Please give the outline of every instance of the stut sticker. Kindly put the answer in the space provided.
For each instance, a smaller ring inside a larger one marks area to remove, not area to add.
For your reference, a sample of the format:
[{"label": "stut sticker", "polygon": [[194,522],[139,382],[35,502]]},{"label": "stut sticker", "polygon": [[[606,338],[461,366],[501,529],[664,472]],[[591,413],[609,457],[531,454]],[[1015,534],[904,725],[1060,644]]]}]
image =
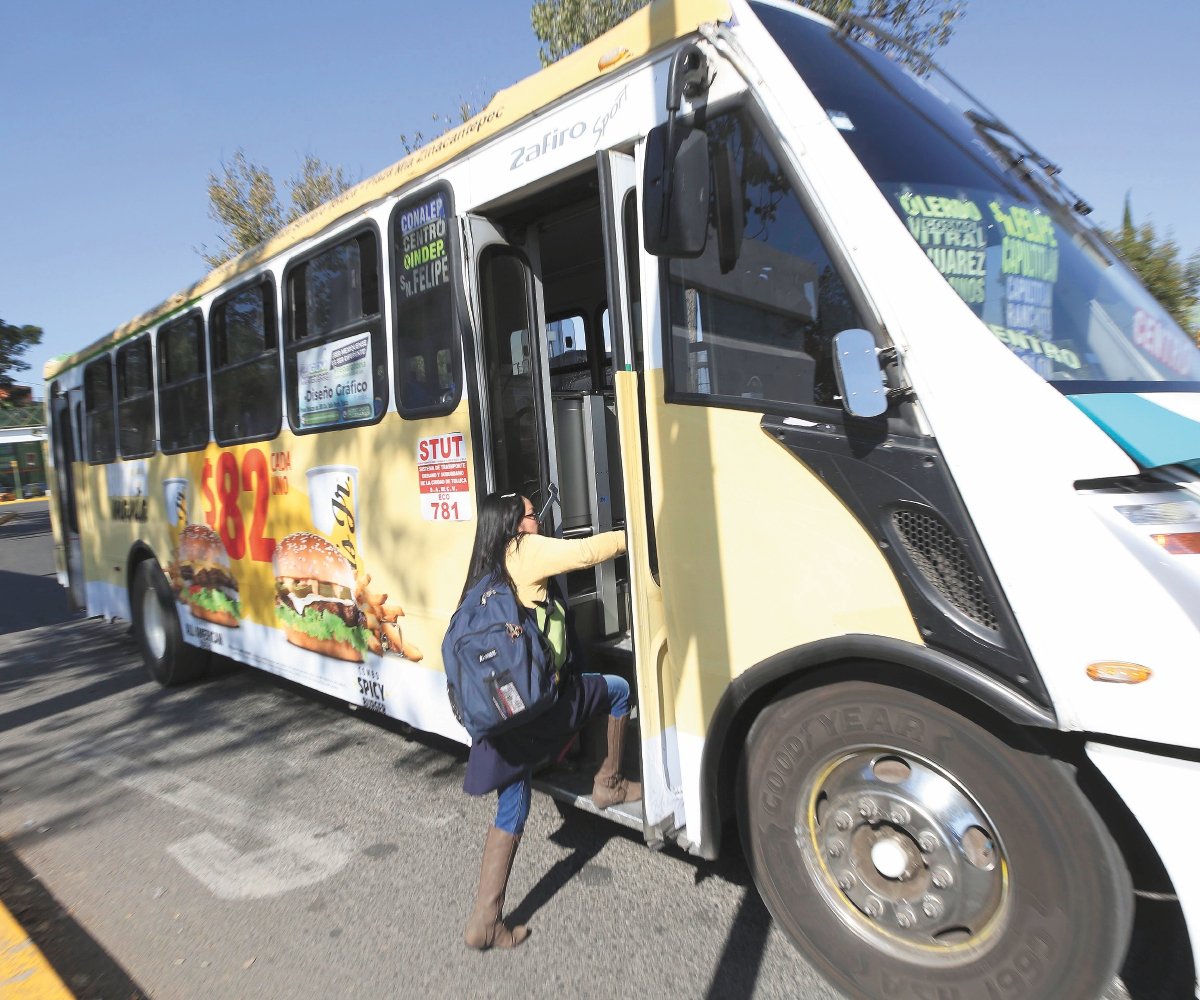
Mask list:
[{"label": "stut sticker", "polygon": [[470,491],[465,440],[461,431],[419,439],[417,447],[418,481],[422,516],[425,520],[440,521],[465,521],[473,518],[473,507]]}]

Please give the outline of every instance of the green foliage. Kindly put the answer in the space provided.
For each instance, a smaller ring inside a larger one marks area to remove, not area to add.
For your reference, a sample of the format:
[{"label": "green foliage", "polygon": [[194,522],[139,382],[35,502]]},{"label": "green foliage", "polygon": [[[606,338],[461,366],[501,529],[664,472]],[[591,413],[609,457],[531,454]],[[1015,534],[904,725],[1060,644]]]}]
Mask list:
[{"label": "green foliage", "polygon": [[539,51],[539,57],[543,66],[547,66],[568,53],[586,44],[645,5],[646,0],[536,0],[531,10],[531,22],[535,34],[542,45]]},{"label": "green foliage", "polygon": [[477,105],[474,101],[460,98],[457,120],[450,115],[434,113],[432,120],[438,130],[427,138],[423,132],[419,130],[410,135],[402,132],[399,137],[402,148],[406,156],[416,151],[433,139],[468,121],[487,104],[487,100]]},{"label": "green foliage", "polygon": [[16,372],[29,369],[28,363],[22,360],[21,356],[25,351],[41,342],[43,332],[40,327],[29,325],[18,326],[9,324],[0,319],[0,388],[7,389],[13,385],[12,375]]},{"label": "green foliage", "polygon": [[[898,47],[882,41],[877,47],[923,73],[928,67],[925,59],[950,41],[955,23],[965,15],[967,0],[797,0],[800,4],[835,21],[846,15],[869,18],[907,45]],[[859,37],[865,33],[856,29],[850,33]]]},{"label": "green foliage", "polygon": [[286,181],[290,203],[286,214],[279,203],[275,181],[267,169],[248,160],[243,150],[238,148],[231,162],[222,163],[222,174],[210,173],[208,177],[209,216],[223,228],[218,236],[221,246],[211,253],[203,243],[197,251],[209,267],[215,267],[269,239],[287,225],[348,188],[350,184],[341,167],[332,167],[311,154],[304,159],[300,174]]},{"label": "green foliage", "polygon": [[305,157],[300,174],[289,181],[290,198],[292,203],[285,222],[289,223],[313,210],[343,192],[350,186],[341,167],[334,167],[325,164],[318,158],[310,154]]},{"label": "green foliage", "polygon": [[1138,275],[1151,293],[1183,328],[1200,340],[1200,332],[1196,325],[1196,311],[1200,304],[1200,251],[1195,252],[1186,260],[1181,258],[1179,245],[1169,235],[1159,238],[1151,222],[1135,224],[1127,197],[1121,229],[1106,232],[1109,240]]},{"label": "green foliage", "polygon": [[[967,0],[797,0],[799,4],[834,20],[846,15],[866,16],[878,21],[883,28],[918,50],[916,56],[902,48],[883,43],[878,47],[885,51],[892,50],[896,57],[919,70],[925,69],[925,58],[950,40],[955,22],[965,14]],[[531,21],[534,33],[542,44],[539,54],[542,65],[547,65],[585,44],[644,6],[647,0],[536,0],[531,10]],[[852,34],[863,34],[856,29]]]}]

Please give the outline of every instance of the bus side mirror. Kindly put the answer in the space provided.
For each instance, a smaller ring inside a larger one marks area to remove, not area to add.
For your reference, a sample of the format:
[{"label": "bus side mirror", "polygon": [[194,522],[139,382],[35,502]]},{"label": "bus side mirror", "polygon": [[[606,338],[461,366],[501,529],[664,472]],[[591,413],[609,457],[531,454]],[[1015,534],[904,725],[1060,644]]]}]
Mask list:
[{"label": "bus side mirror", "polygon": [[836,380],[844,408],[852,417],[871,418],[885,414],[888,407],[887,389],[884,385],[874,336],[865,329],[850,329],[839,332],[834,338],[833,357]]},{"label": "bus side mirror", "polygon": [[709,163],[707,134],[703,129],[687,128],[654,127],[647,136],[643,191],[643,214],[642,227],[646,252],[656,256],[695,258],[703,254],[707,240],[709,189]]}]

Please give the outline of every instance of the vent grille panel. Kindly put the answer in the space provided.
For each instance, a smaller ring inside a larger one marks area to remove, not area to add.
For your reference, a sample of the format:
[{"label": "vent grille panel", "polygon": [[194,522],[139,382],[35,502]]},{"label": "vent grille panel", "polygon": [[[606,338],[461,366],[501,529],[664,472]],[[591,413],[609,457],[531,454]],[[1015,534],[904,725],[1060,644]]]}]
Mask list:
[{"label": "vent grille panel", "polygon": [[984,585],[969,556],[941,518],[929,512],[906,509],[892,512],[893,526],[908,555],[927,582],[940,596],[961,614],[979,626],[992,632],[999,633],[999,620],[988,599]]}]

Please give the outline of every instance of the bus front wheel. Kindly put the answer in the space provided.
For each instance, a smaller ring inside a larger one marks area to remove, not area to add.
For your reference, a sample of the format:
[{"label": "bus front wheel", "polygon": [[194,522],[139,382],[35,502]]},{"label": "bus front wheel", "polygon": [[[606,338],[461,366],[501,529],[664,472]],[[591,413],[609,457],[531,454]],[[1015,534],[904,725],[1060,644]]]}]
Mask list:
[{"label": "bus front wheel", "polygon": [[739,818],[743,843],[757,886],[773,916],[817,969],[851,997],[1058,998],[1101,997],[1127,948],[1133,910],[1132,884],[1120,853],[1065,767],[1015,737],[1006,742],[941,705],[914,694],[867,682],[846,682],[788,697],[766,708],[752,726],[742,761]]},{"label": "bus front wheel", "polygon": [[172,686],[198,679],[207,671],[209,653],[184,642],[179,617],[171,590],[160,568],[151,558],[139,563],[134,572],[130,595],[134,633],[146,667],[153,679],[164,686]]}]

